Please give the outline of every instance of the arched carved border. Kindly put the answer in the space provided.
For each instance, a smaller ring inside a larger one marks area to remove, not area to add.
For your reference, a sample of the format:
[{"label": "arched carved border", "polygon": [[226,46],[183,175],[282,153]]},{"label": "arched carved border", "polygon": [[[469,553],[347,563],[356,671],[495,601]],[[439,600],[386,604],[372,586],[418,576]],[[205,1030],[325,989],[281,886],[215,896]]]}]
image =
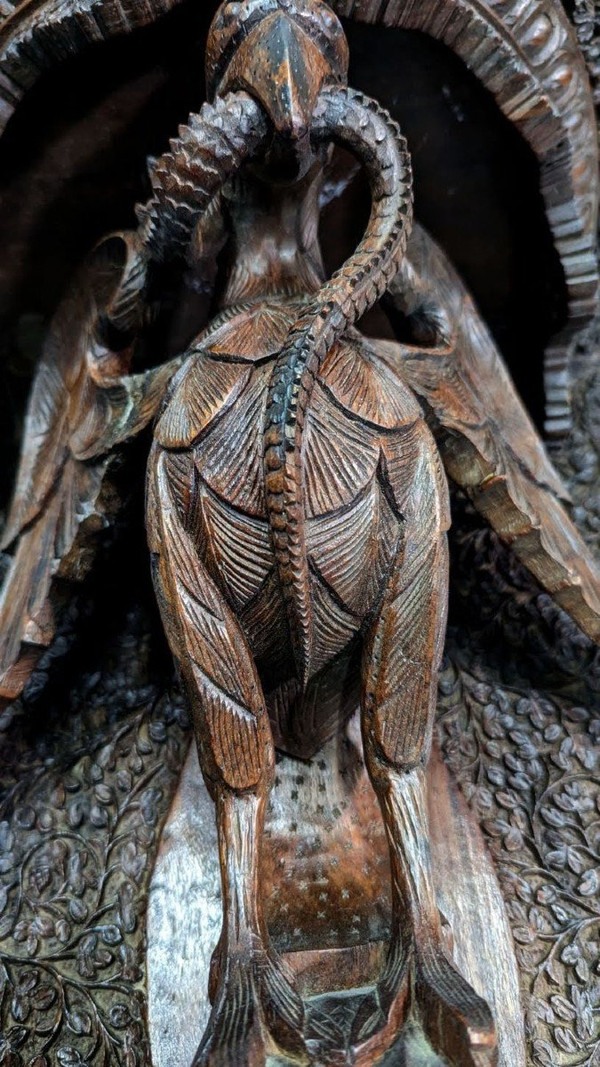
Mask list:
[{"label": "arched carved border", "polygon": [[[528,141],[540,162],[542,190],[550,226],[564,270],[569,300],[569,321],[560,336],[554,340],[546,354],[547,423],[550,434],[563,435],[570,428],[570,391],[568,355],[572,335],[594,315],[598,300],[597,227],[599,191],[597,129],[587,71],[573,29],[558,0],[416,0],[330,0],[338,14],[361,21],[424,32],[443,42],[458,55],[492,93],[501,109]],[[177,6],[178,0],[52,0],[26,0],[7,16],[0,30],[0,130],[4,127],[24,93],[36,82],[40,75],[89,44],[147,25]]]},{"label": "arched carved border", "polygon": [[547,426],[550,433],[561,434],[570,428],[570,404],[567,359],[571,336],[595,314],[598,298],[597,232],[599,190],[597,128],[587,70],[572,27],[560,3],[547,0],[465,0],[331,0],[338,15],[379,25],[425,32],[450,48],[492,93],[504,114],[514,123],[535,152],[541,166],[541,187],[551,231],[563,266],[569,301],[569,321],[561,336],[555,339],[546,355]]}]

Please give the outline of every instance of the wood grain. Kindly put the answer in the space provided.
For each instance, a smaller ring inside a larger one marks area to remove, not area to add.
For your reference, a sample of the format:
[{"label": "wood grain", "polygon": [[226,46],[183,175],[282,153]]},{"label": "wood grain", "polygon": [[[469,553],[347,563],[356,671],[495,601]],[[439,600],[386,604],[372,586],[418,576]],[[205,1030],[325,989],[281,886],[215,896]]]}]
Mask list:
[{"label": "wood grain", "polygon": [[[148,466],[146,522],[158,608],[193,720],[201,771],[213,803],[221,887],[221,929],[208,970],[211,1010],[192,1067],[262,1067],[275,1055],[301,1062],[374,1064],[389,1054],[414,1063],[482,1066],[523,1059],[512,955],[504,913],[481,841],[449,788],[438,760],[428,772],[448,600],[449,474],[539,580],[596,641],[600,638],[600,577],[563,508],[564,492],[471,299],[445,258],[419,229],[412,235],[411,159],[396,123],[376,102],[347,87],[348,51],[340,21],[322,1],[245,0],[218,8],[207,45],[207,74],[212,97],[150,166],[151,198],[138,208],[139,230],[111,241],[127,251],[107,281],[96,257],[57,315],[34,389],[8,538],[15,552],[6,590],[6,666],[24,685],[32,648],[51,640],[51,579],[85,563],[78,537],[118,448],[157,414]],[[520,63],[517,79],[533,145],[557,174],[558,210],[569,234],[554,226],[573,296],[573,315],[589,313],[596,297],[583,202],[595,213],[595,183],[569,172],[581,144],[563,137],[568,166],[555,155],[565,99],[543,88],[551,67],[530,78],[534,57]],[[160,265],[220,282],[220,308],[180,360],[141,374],[129,374],[137,334],[148,317]],[[332,144],[344,145],[364,167],[373,204],[363,240],[329,280],[324,274],[318,236],[323,167]],[[423,6],[430,29],[482,54],[481,72],[507,50],[495,16],[474,2]],[[271,792],[316,757],[305,801],[309,812],[319,771],[340,771],[313,813],[318,838],[298,829]],[[404,320],[413,344],[366,341],[355,325],[386,291]],[[453,961],[436,893],[429,808],[433,802],[442,878],[456,877],[457,895],[444,895],[465,950]],[[477,957],[474,941],[482,934],[480,909],[502,942],[503,961],[496,974]],[[160,868],[170,889],[180,869],[179,845],[166,840]],[[231,238],[225,282],[213,262],[227,235]],[[208,945],[200,934],[199,955],[205,972]],[[215,872],[208,857],[203,902]],[[380,6],[358,6],[357,13],[374,18]],[[512,37],[527,51],[517,19]],[[387,880],[379,901],[377,871]]]},{"label": "wood grain", "polygon": [[[111,488],[109,475],[120,445],[138,434],[152,419],[178,361],[139,375],[129,373],[133,354],[129,333],[143,313],[139,297],[145,282],[145,256],[135,233],[110,237],[91,254],[57,311],[50,326],[29,401],[21,456],[12,504],[2,536],[1,549],[14,549],[0,597],[0,702],[12,701],[22,692],[42,650],[50,645],[55,632],[55,599],[61,580],[80,581],[89,569],[101,531],[112,521],[120,503]],[[110,349],[103,336],[108,325],[122,341],[121,350]]]},{"label": "wood grain", "polygon": [[552,435],[566,434],[571,424],[567,362],[572,335],[594,314],[598,300],[596,236],[599,191],[597,129],[588,74],[572,27],[561,4],[540,0],[491,4],[481,0],[410,0],[406,3],[371,0],[335,0],[332,5],[341,16],[428,33],[451,48],[490,90],[504,114],[517,126],[532,147],[540,163],[540,183],[549,222],[564,269],[570,304],[569,322],[563,334],[553,339],[546,354],[547,432]]},{"label": "wood grain", "polygon": [[[369,986],[376,978],[383,964],[390,920],[389,865],[383,824],[360,754],[360,730],[356,716],[346,730],[347,755],[334,740],[309,764],[285,757],[280,761],[266,826],[266,869],[268,873],[268,922],[276,947],[285,953],[309,1008],[333,988]],[[211,953],[219,935],[221,908],[214,808],[201,777],[196,751],[192,747],[169,815],[152,878],[147,923],[150,1042],[154,1067],[190,1063],[196,1048],[196,1035],[207,1024],[210,1006],[206,995]],[[451,951],[462,971],[493,1006],[498,1023],[499,1067],[526,1067],[518,978],[502,895],[482,838],[435,749],[427,772],[433,873],[437,900],[451,936]],[[401,1051],[411,1067],[439,1067],[430,1046],[415,1034]],[[357,881],[357,857],[377,860],[366,881]],[[296,906],[305,893],[314,894],[314,905],[303,911]],[[324,893],[330,902],[328,919],[313,919],[324,906]],[[425,1058],[417,1059],[416,1048],[425,1044]],[[340,908],[347,912],[347,926],[340,922]],[[186,1021],[186,1025],[173,1026],[174,1017]],[[335,813],[344,810],[342,828]],[[352,833],[352,849],[343,848]],[[297,886],[293,896],[286,887]],[[308,851],[304,842],[315,842]]]}]

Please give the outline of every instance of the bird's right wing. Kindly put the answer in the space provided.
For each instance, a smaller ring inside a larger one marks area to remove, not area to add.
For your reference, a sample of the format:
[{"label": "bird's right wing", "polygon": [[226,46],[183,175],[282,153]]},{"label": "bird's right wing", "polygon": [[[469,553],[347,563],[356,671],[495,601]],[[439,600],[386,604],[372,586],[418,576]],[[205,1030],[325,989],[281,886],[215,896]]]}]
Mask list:
[{"label": "bird's right wing", "polygon": [[[106,239],[82,266],[50,324],[31,394],[24,426],[23,443],[13,499],[0,545],[10,555],[0,598],[0,702],[10,701],[20,694],[41,651],[50,644],[55,631],[55,595],[57,579],[82,580],[93,556],[94,536],[110,522],[118,502],[107,478],[117,447],[137,434],[152,418],[180,360],[141,374],[128,373],[135,347],[132,338],[144,315],[145,257],[135,234],[122,234]],[[115,350],[102,338],[107,336],[120,339]]]},{"label": "bird's right wing", "polygon": [[403,346],[392,342],[377,342],[379,354],[397,368],[425,405],[446,470],[454,482],[468,493],[474,505],[542,585],[592,639],[600,643],[600,566],[587,548],[567,513],[568,493],[545,450],[544,445],[519,396],[494,341],[467,290],[444,254],[421,227],[415,227],[409,243],[406,259],[390,289],[391,302],[407,316],[424,343],[422,347]]}]

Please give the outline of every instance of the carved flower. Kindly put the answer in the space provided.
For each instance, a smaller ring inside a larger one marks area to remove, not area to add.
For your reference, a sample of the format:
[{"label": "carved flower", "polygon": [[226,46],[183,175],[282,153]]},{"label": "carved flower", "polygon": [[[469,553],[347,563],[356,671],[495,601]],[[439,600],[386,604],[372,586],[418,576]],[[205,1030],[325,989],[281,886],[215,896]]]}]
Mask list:
[{"label": "carved flower", "polygon": [[86,1067],[86,1062],[82,1057],[80,1053],[76,1048],[69,1046],[63,1046],[56,1051],[56,1058],[61,1067]]},{"label": "carved flower", "polygon": [[51,918],[42,914],[36,914],[33,918],[20,920],[16,925],[13,932],[13,937],[16,942],[26,942],[26,952],[31,957],[35,956],[38,951],[40,940],[44,940],[52,936],[54,932],[54,923]]},{"label": "carved flower", "polygon": [[25,1043],[29,1033],[28,1029],[20,1025],[11,1027],[6,1033],[0,1033],[0,1063],[1,1067],[22,1067],[23,1062],[22,1057],[19,1051]]},{"label": "carved flower", "polygon": [[84,849],[80,849],[73,852],[68,861],[67,872],[67,885],[70,893],[79,898],[82,897],[87,887],[95,885],[96,880],[93,873],[89,869],[89,853]]},{"label": "carved flower", "polygon": [[[85,697],[73,737],[74,760],[65,775],[58,772],[70,750],[63,734],[57,742],[60,761],[48,760],[52,738],[46,736],[38,758],[26,736],[22,756],[0,763],[0,779],[18,790],[12,823],[0,822],[0,938],[10,938],[2,959],[7,981],[0,980],[0,1067],[98,1067],[108,1061],[103,1035],[110,1034],[110,1059],[127,1067],[139,1067],[149,1058],[136,985],[143,980],[143,926],[139,920],[143,896],[139,887],[156,848],[158,830],[188,746],[186,737],[179,738],[181,715],[163,701],[161,715],[150,705],[155,690],[145,694],[146,705],[139,703],[139,690],[132,687],[125,702],[121,675],[108,701],[103,683],[93,708]],[[117,702],[135,704],[134,710],[112,717]],[[48,1051],[34,1057],[34,1050],[50,1040]],[[81,756],[81,736],[88,738],[88,753]],[[35,757],[35,774],[28,774],[29,754]],[[28,848],[26,861],[18,852],[15,842]],[[11,743],[16,745],[20,736],[13,732]],[[164,757],[170,745],[171,765]],[[123,986],[130,988],[131,996],[124,996]],[[53,808],[48,821],[45,808]]]},{"label": "carved flower", "polygon": [[54,1006],[57,1000],[56,990],[46,981],[42,981],[40,971],[34,968],[22,971],[15,984],[11,1005],[11,1013],[16,1022],[22,1023],[26,1022],[32,1012],[45,1012]]},{"label": "carved flower", "polygon": [[135,882],[139,881],[146,866],[147,860],[147,854],[137,847],[135,842],[131,840],[125,844],[121,850],[121,863],[124,871]]},{"label": "carved flower", "polygon": [[77,970],[83,978],[94,979],[98,971],[104,969],[113,962],[113,954],[101,945],[98,934],[90,933],[81,938],[77,952]]},{"label": "carved flower", "polygon": [[[14,835],[8,822],[2,821],[0,824],[0,875],[5,874],[14,869],[17,861],[16,855],[13,850],[14,846]],[[1,915],[2,908],[0,908]]]}]

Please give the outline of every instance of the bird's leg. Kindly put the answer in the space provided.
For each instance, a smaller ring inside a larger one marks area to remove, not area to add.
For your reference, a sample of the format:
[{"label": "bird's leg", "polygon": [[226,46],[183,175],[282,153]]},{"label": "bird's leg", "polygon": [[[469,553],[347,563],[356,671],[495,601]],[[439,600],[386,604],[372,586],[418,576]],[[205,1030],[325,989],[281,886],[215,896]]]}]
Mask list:
[{"label": "bird's leg", "polygon": [[261,684],[242,629],[208,571],[187,525],[181,485],[193,485],[193,456],[164,453],[156,446],[151,455],[148,484],[148,525],[156,589],[166,633],[180,671],[195,728],[201,767],[215,802],[223,901],[222,931],[213,973],[213,1007],[208,1025],[192,1067],[264,1067],[269,1055],[283,1052],[305,1061],[303,1002],[293,987],[291,975],[272,947],[265,922],[261,880],[261,854],[266,806],[274,772],[274,748]]},{"label": "bird's leg", "polygon": [[410,997],[413,1014],[419,1019],[435,1050],[457,1067],[481,1067],[495,1063],[495,1030],[489,1009],[447,958],[432,880],[425,781],[437,695],[437,679],[445,632],[448,562],[443,516],[436,508],[435,478],[422,465],[411,493],[415,502],[414,515],[407,514],[404,555],[391,577],[380,610],[366,642],[363,678],[363,737],[367,767],[379,801],[388,839],[391,863],[393,917],[388,957],[379,981],[375,1007],[356,1035],[357,1049],[377,1039],[377,1033],[397,1022],[403,1008]]},{"label": "bird's leg", "polygon": [[303,1005],[293,986],[292,975],[272,948],[266,927],[262,898],[260,892],[260,859],[267,791],[262,790],[240,795],[219,787],[215,797],[223,898],[223,926],[212,967],[211,984],[213,989],[211,1018],[193,1066],[246,1064],[252,1067],[262,1065],[269,1054],[274,1055],[282,1050],[301,1059],[306,1057],[303,1039]]},{"label": "bird's leg", "polygon": [[459,1067],[481,1067],[495,1063],[496,1043],[493,1021],[487,1004],[474,991],[447,957],[443,932],[432,881],[428,828],[425,768],[423,762],[410,769],[386,765],[382,760],[373,776],[387,832],[391,859],[394,920],[388,959],[379,983],[380,1008],[384,1015],[392,1005],[408,959],[413,955],[413,982],[414,1010],[435,1049]]}]

